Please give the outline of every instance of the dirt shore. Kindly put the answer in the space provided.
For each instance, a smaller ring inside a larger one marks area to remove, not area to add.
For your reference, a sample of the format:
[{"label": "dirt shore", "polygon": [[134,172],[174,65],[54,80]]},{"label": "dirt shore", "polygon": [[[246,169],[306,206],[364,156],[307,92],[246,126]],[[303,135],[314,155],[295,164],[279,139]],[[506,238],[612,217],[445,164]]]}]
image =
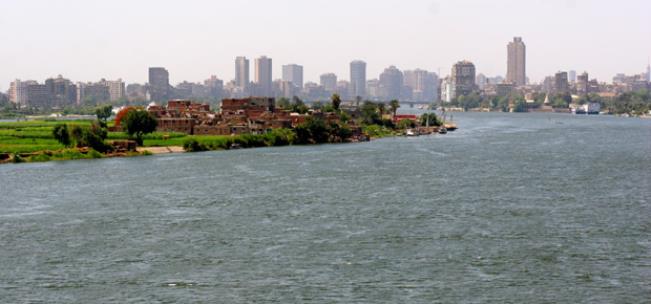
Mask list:
[{"label": "dirt shore", "polygon": [[182,146],[168,146],[166,147],[139,147],[138,146],[137,151],[142,153],[143,152],[147,151],[153,154],[160,154],[177,153],[181,153],[185,152]]}]

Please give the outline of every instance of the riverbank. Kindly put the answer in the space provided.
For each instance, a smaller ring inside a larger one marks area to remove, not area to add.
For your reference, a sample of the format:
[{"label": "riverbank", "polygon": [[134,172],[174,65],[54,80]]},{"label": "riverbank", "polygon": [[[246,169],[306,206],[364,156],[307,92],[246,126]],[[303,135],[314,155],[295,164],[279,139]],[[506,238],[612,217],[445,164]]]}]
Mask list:
[{"label": "riverbank", "polygon": [[[182,133],[166,132],[156,132],[144,135],[143,144],[134,151],[125,151],[101,153],[92,149],[66,147],[57,141],[53,135],[53,129],[62,122],[45,120],[0,122],[0,163],[25,162],[39,162],[59,160],[89,159],[115,157],[128,157],[158,154],[211,151],[279,146],[358,142],[387,137],[403,136],[405,131],[380,125],[367,125],[362,128],[361,133],[354,136],[338,130],[322,129],[317,128],[311,129],[276,129],[264,134],[214,135],[190,135]],[[129,139],[128,134],[121,132],[108,132],[106,142],[110,144],[114,141],[123,141]],[[66,121],[69,127],[77,126],[88,127],[94,122],[90,120]]]},{"label": "riverbank", "polygon": [[[203,151],[279,146],[313,144],[309,140],[311,135],[300,137],[295,130],[285,129],[275,129],[265,134],[217,135],[190,135],[182,133],[166,132],[154,132],[143,137],[143,145],[135,151],[100,153],[94,150],[86,148],[68,148],[58,142],[53,136],[52,132],[55,126],[61,123],[56,121],[13,121],[9,122],[0,122],[0,163],[25,162],[40,162],[58,160],[88,159],[112,157],[127,157],[168,153],[196,152]],[[369,130],[373,132],[372,137],[376,138],[394,135],[382,127],[371,126]],[[108,132],[107,143],[128,139],[128,135],[122,132]],[[93,121],[72,121],[67,123],[70,127],[76,125],[88,127]],[[343,140],[339,138],[329,138],[324,142],[319,143],[351,142],[350,139]]]}]

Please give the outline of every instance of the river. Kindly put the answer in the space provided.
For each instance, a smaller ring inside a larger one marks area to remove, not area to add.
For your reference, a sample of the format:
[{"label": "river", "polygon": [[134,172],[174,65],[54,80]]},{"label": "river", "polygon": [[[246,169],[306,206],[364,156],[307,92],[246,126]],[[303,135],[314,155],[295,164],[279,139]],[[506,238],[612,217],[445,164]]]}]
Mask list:
[{"label": "river", "polygon": [[444,135],[380,139],[368,143],[270,148],[126,158],[0,165],[0,303],[648,303],[651,296],[651,120],[553,114],[459,113],[453,115],[461,130]]}]

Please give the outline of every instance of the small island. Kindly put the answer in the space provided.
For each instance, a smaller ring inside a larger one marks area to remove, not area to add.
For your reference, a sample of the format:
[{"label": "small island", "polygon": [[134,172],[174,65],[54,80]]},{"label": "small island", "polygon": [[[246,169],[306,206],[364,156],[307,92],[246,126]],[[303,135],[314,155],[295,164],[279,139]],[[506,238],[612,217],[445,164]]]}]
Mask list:
[{"label": "small island", "polygon": [[30,120],[0,123],[0,163],[39,162],[55,160],[86,159],[148,155],[161,153],[192,152],[278,146],[360,142],[388,136],[433,134],[456,129],[456,125],[431,112],[421,115],[398,115],[399,101],[395,99],[388,103],[366,101],[344,103],[336,93],[329,102],[307,105],[300,98],[280,99],[255,97],[222,100],[220,111],[212,111],[209,105],[186,100],[171,100],[165,105],[151,104],[146,107],[127,106],[116,109],[109,105],[101,106],[96,109],[96,120]]}]

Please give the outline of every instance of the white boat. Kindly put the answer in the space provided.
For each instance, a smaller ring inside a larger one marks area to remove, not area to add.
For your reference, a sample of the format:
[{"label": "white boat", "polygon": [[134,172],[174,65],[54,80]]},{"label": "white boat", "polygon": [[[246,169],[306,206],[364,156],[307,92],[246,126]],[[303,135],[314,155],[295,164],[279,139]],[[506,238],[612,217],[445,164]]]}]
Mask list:
[{"label": "white boat", "polygon": [[417,136],[417,135],[412,129],[408,129],[405,131],[405,135],[408,136]]}]

